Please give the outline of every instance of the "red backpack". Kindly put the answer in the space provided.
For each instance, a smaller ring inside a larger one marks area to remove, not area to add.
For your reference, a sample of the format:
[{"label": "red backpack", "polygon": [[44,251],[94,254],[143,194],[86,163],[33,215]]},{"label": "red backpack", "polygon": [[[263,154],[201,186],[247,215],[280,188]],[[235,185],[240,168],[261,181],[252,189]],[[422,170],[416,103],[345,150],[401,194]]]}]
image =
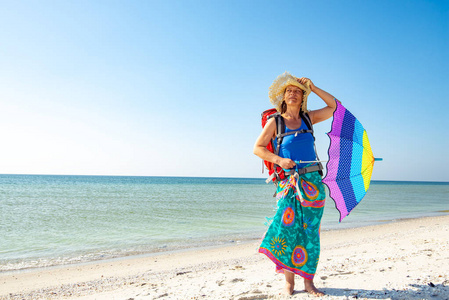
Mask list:
[{"label": "red backpack", "polygon": [[[266,110],[261,114],[262,123],[262,127],[263,129],[270,118],[275,117],[276,119],[280,117],[280,113],[274,108]],[[263,163],[268,170],[270,177],[273,181],[277,181],[276,177],[280,177],[278,176],[272,176],[274,173],[275,168],[276,168],[274,163],[264,160],[263,159]],[[275,147],[273,138],[272,138],[266,147],[271,153],[278,153],[278,151],[275,151]],[[282,169],[278,166],[277,165],[278,172],[283,178],[281,179],[285,179],[285,175]],[[263,167],[262,170],[262,174],[264,170],[264,168]],[[277,130],[277,126],[276,126],[276,132]]]},{"label": "red backpack", "polygon": [[[274,108],[265,110],[261,115],[262,123],[262,128],[264,128],[269,119],[274,117],[276,121],[276,133],[277,143],[275,144],[273,139],[271,139],[269,144],[266,147],[269,151],[277,155],[279,154],[279,148],[282,143],[283,137],[293,134],[311,133],[314,139],[313,130],[312,124],[308,113],[300,112],[300,116],[307,126],[308,130],[298,130],[285,133],[285,125],[284,120],[280,113]],[[263,160],[263,164],[265,165],[269,172],[269,178],[267,179],[267,183],[271,180],[276,183],[278,181],[285,179],[286,177],[285,171],[279,166],[269,161]],[[316,168],[310,169],[304,168],[303,172],[316,171]],[[321,164],[319,164],[320,174],[322,174],[321,170],[322,168]]]}]

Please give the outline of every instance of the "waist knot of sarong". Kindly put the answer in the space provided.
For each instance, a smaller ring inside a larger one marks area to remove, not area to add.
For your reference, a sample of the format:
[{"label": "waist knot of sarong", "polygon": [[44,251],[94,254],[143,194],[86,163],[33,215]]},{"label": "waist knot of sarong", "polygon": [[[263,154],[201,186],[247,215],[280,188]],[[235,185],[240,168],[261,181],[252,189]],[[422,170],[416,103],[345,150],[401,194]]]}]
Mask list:
[{"label": "waist knot of sarong", "polygon": [[294,191],[296,200],[302,202],[304,201],[301,195],[301,192],[298,184],[299,180],[299,176],[297,173],[290,175],[285,179],[279,182],[279,188],[280,188],[276,195],[276,200],[278,201],[282,199],[285,199],[291,190],[293,190]]}]

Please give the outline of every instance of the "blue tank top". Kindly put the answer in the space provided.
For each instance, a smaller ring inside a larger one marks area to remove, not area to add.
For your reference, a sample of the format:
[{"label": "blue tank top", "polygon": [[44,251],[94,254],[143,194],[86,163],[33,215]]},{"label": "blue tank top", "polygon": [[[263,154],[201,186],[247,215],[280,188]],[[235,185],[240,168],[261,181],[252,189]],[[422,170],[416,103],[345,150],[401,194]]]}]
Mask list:
[{"label": "blue tank top", "polygon": [[[302,133],[295,136],[294,134],[290,135],[284,137],[280,146],[279,152],[279,156],[284,158],[288,158],[294,161],[311,161],[316,160],[316,155],[314,147],[314,139],[311,133]],[[301,125],[299,129],[292,130],[285,126],[285,133],[303,129],[306,130],[308,129],[306,123],[302,119]],[[310,163],[303,163],[298,165],[297,164],[297,168],[303,168]],[[278,141],[275,139],[275,143]]]}]

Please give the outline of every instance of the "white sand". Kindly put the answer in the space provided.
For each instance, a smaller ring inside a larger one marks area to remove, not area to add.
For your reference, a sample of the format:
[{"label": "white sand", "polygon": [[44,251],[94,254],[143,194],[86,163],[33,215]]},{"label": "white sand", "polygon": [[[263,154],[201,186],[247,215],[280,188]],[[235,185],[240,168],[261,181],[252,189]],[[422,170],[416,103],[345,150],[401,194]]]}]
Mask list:
[{"label": "white sand", "polygon": [[[274,265],[265,255],[257,253],[258,242],[225,247],[127,259],[6,274],[0,274],[0,299],[195,299],[278,299],[284,284],[283,275],[274,273]],[[316,286],[326,293],[325,299],[449,299],[449,216],[408,220],[375,226],[353,229],[323,232],[321,257],[315,280]],[[303,280],[297,275],[295,292],[291,299],[316,298],[302,292]]]}]

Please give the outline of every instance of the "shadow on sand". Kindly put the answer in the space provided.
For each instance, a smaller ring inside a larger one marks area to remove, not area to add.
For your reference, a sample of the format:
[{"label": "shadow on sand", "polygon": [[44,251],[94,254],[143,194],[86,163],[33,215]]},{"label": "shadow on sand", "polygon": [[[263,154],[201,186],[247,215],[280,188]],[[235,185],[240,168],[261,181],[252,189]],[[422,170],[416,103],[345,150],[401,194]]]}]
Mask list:
[{"label": "shadow on sand", "polygon": [[[373,290],[338,288],[319,288],[327,295],[323,297],[316,297],[315,299],[381,299],[404,300],[419,300],[423,299],[442,300],[449,300],[449,286],[442,284],[411,284],[403,290],[389,289]],[[246,300],[278,299],[313,299],[315,298],[302,290],[295,290],[292,296],[276,296],[264,294],[243,294],[231,299]]]},{"label": "shadow on sand", "polygon": [[[417,299],[422,299],[449,300],[449,287],[442,284],[412,284],[402,290],[393,289],[371,290],[355,289],[321,288],[321,290],[327,295],[333,297],[339,297],[353,299],[408,299],[412,300]],[[296,294],[305,294],[305,292],[300,291]]]}]

